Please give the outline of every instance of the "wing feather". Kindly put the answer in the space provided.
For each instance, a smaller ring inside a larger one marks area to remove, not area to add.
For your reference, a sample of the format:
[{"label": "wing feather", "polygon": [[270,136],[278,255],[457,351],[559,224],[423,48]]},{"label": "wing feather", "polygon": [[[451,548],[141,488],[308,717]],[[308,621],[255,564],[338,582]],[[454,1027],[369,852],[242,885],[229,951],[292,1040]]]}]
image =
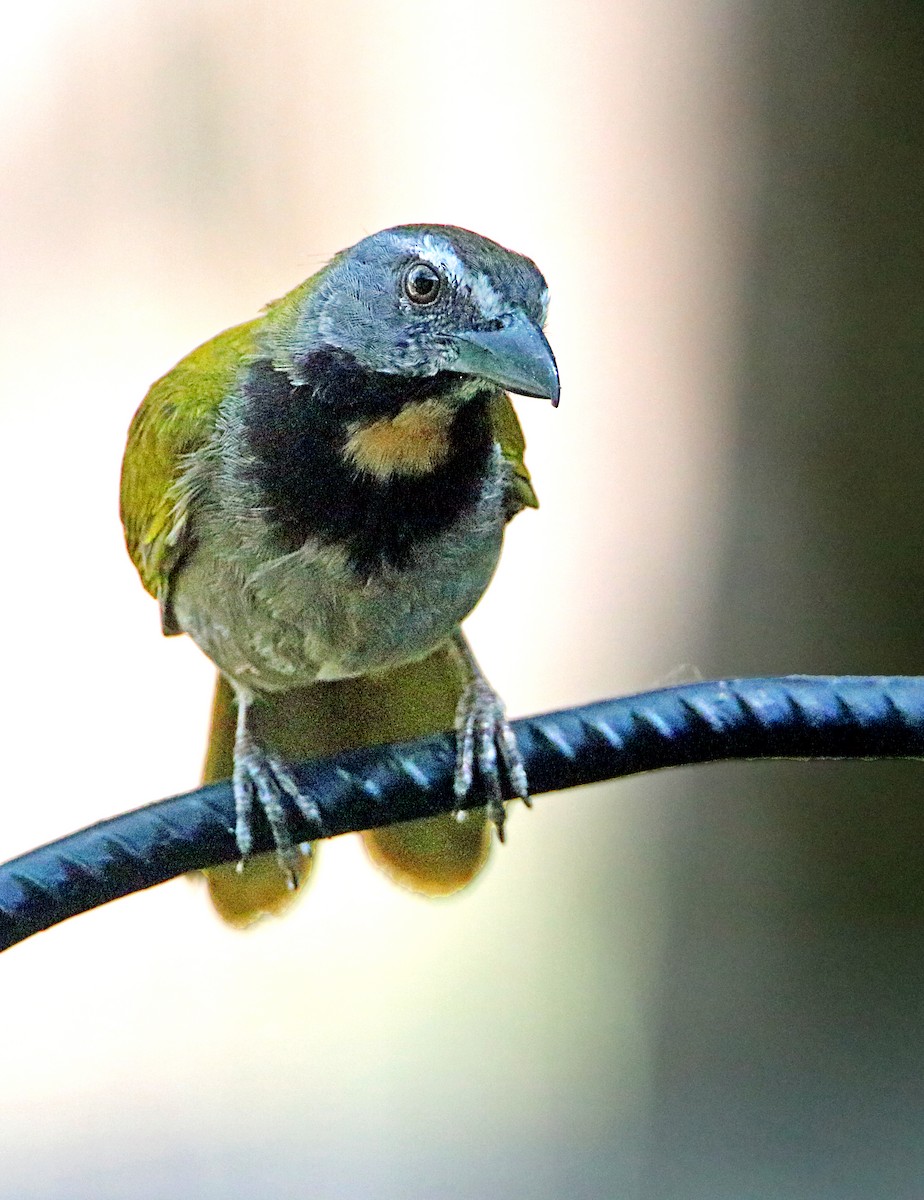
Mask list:
[{"label": "wing feather", "polygon": [[512,471],[511,486],[508,495],[508,521],[525,507],[538,508],[539,504],[525,460],[525,440],[520,423],[512,403],[506,394],[500,394],[493,404],[491,412],[494,432],[504,457]]},{"label": "wing feather", "polygon": [[191,544],[190,509],[191,497],[183,481],[186,458],[207,444],[216,422],[221,403],[233,387],[240,366],[254,351],[254,337],[258,319],[225,331],[196,349],[150,388],[131,423],[122,472],[120,509],[128,550],[146,589],[160,601],[165,633],[177,633],[169,613],[169,592],[174,571]]}]

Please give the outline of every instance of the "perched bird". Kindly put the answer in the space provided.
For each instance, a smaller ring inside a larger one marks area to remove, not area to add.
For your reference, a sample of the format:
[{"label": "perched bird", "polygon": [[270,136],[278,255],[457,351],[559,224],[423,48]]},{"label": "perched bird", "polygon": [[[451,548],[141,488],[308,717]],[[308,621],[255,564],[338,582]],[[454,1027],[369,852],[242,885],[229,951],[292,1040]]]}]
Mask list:
[{"label": "perched bird", "polygon": [[[484,790],[485,808],[461,822],[450,816],[366,834],[371,856],[401,882],[424,891],[451,891],[477,872],[488,850],[490,821],[503,837],[502,771],[519,797],[529,800],[524,768],[500,701],[479,668],[459,628],[493,577],[507,520],[536,501],[523,459],[523,437],[506,391],[558,401],[559,381],[554,357],[542,330],[549,300],[545,281],[533,262],[471,232],[451,226],[409,225],[378,232],[343,252],[254,320],[228,330],[195,350],[149,390],[131,425],[123,466],[120,506],[129,552],[147,590],[158,599],[164,634],[187,633],[220,670],[205,778],[232,776],[241,867],[211,872],[212,897],[227,919],[240,923],[285,905],[310,865],[310,848],[294,846],[287,822],[292,806],[311,822],[318,817],[314,799],[301,793],[284,761],[443,728],[455,721],[458,743],[455,789],[461,799],[475,784]],[[272,828],[277,855],[249,857],[257,805]]]}]

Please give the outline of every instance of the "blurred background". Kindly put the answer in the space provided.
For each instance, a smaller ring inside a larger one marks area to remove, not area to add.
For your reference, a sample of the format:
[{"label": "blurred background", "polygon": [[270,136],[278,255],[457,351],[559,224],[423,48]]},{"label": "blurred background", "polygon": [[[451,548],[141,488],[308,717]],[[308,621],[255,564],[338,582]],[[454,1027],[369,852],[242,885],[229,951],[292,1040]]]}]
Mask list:
[{"label": "blurred background", "polygon": [[[562,408],[518,400],[542,508],[512,525],[499,574],[468,627],[484,667],[514,716],[695,677],[779,672],[924,672],[924,482],[919,464],[924,435],[924,6],[724,0],[472,0],[465,6],[434,0],[34,0],[5,14],[0,53],[0,420],[5,694],[1,858],[116,812],[192,787],[201,768],[213,669],[183,638],[167,641],[123,549],[116,499],[125,428],[148,385],[195,345],[282,294],[342,247],[394,222],[435,221],[463,224],[535,258],[552,286],[549,334],[562,370]],[[924,821],[919,767],[860,763],[740,765],[686,770],[542,799],[510,822],[509,841],[470,891],[429,903],[390,887],[351,837],[324,846],[309,893],[291,918],[241,935],[219,925],[200,889],[181,879],[36,936],[0,958],[0,1199],[5,1200],[279,1196],[546,1200],[920,1197],[924,1192]]]}]

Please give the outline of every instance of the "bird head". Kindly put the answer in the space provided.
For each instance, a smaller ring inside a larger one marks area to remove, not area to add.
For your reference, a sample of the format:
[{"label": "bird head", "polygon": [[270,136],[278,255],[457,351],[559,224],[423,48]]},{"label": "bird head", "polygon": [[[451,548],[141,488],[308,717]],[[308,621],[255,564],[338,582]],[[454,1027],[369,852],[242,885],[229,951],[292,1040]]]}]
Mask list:
[{"label": "bird head", "polygon": [[542,330],[548,303],[548,290],[543,276],[532,261],[472,232],[447,225],[406,225],[377,232],[337,255],[318,275],[279,304],[287,306],[284,323],[277,330],[277,352],[282,349],[286,368],[296,382],[313,354],[334,351],[348,356],[364,370],[405,377],[429,377],[446,372],[459,376],[458,394],[464,397],[467,380],[482,388],[485,382],[516,393],[559,401],[559,379],[554,356]]}]

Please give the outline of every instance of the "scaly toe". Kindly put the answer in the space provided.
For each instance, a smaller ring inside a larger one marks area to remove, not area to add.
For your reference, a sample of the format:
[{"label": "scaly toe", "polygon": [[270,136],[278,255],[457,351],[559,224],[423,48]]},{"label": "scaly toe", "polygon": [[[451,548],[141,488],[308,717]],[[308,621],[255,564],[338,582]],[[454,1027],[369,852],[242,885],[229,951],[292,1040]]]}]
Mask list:
[{"label": "scaly toe", "polygon": [[288,878],[290,888],[298,887],[301,860],[299,849],[291,834],[285,801],[293,802],[306,820],[320,827],[320,813],[316,804],[310,797],[302,794],[290,772],[278,758],[250,744],[236,753],[233,781],[236,811],[235,837],[242,861],[251,855],[253,847],[253,807],[258,802],[271,828],[278,862]]},{"label": "scaly toe", "polygon": [[515,795],[529,804],[529,796],[525,768],[513,733],[498,697],[482,679],[472,682],[464,691],[456,712],[457,754],[454,789],[460,803],[470,794],[473,785],[476,765],[480,783],[487,792],[487,815],[497,828],[499,840],[503,841],[506,813],[503,797],[502,778],[506,776]]}]

